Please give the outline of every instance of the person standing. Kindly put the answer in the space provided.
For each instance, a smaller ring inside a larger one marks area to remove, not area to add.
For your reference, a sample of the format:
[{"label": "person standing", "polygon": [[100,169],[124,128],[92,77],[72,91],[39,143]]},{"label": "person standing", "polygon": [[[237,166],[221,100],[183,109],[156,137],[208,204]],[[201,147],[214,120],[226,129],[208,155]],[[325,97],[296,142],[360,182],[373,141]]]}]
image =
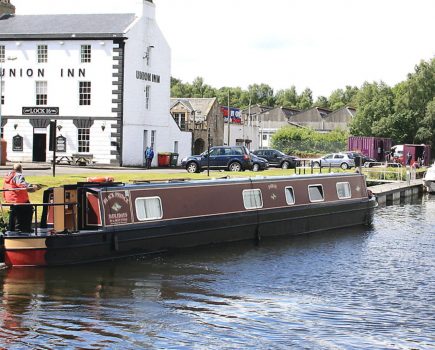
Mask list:
[{"label": "person standing", "polygon": [[149,169],[151,168],[151,164],[154,156],[154,152],[152,147],[147,147],[145,153],[146,164],[146,168]]},{"label": "person standing", "polygon": [[14,164],[13,169],[4,178],[3,191],[4,189],[3,195],[5,202],[15,204],[10,207],[9,225],[8,230],[11,231],[32,232],[31,228],[33,212],[33,207],[29,205],[19,205],[30,203],[28,192],[33,192],[42,188],[38,185],[34,185],[27,183],[23,174],[23,169],[21,164]]},{"label": "person standing", "polygon": [[407,167],[409,165],[411,165],[412,158],[412,154],[408,151],[407,156],[406,163]]}]

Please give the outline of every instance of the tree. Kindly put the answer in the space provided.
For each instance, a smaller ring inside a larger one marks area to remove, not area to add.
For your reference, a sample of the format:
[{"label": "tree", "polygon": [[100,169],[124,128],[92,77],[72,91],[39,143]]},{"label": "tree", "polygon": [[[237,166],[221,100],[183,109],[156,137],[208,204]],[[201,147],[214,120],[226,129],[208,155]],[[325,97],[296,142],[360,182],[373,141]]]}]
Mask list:
[{"label": "tree", "polygon": [[314,104],[315,107],[328,108],[329,108],[329,103],[328,99],[324,96],[319,96]]},{"label": "tree", "polygon": [[190,97],[191,95],[191,90],[188,84],[184,84],[181,80],[174,78],[171,77],[171,97],[178,98],[183,98]]},{"label": "tree", "polygon": [[308,88],[306,88],[301,94],[298,99],[298,101],[296,107],[301,110],[309,109],[313,104],[312,90]]},{"label": "tree", "polygon": [[273,90],[269,85],[265,84],[254,84],[248,86],[249,95],[251,96],[251,103],[253,104],[257,104],[267,106],[275,106],[275,99]]},{"label": "tree", "polygon": [[332,110],[336,110],[346,106],[355,106],[356,100],[355,102],[355,98],[359,90],[357,87],[347,86],[346,85],[345,90],[341,89],[337,89],[332,92],[329,99],[329,106]]},{"label": "tree", "polygon": [[431,143],[429,144],[435,145],[435,96],[432,101],[427,104],[425,116],[421,123],[416,135],[416,142],[427,143]]},{"label": "tree", "polygon": [[279,90],[276,95],[276,105],[278,106],[290,108],[296,108],[298,101],[298,95],[295,87],[294,85],[289,89]]},{"label": "tree", "polygon": [[401,83],[394,89],[396,97],[395,102],[396,115],[407,116],[411,116],[407,119],[404,119],[407,137],[404,138],[404,142],[412,143],[419,142],[429,138],[431,132],[426,126],[431,124],[427,117],[427,113],[429,105],[433,100],[435,96],[435,57],[428,62],[422,61],[415,68],[415,73],[409,74],[407,80]]},{"label": "tree", "polygon": [[191,95],[190,97],[201,98],[208,98],[215,97],[216,95],[216,91],[211,86],[204,84],[204,79],[200,77],[196,77],[198,78],[195,78],[192,84]]},{"label": "tree", "polygon": [[350,127],[351,134],[357,136],[381,136],[388,137],[388,134],[383,134],[384,128],[373,128],[374,124],[379,125],[385,124],[385,121],[380,122],[381,118],[386,118],[390,116],[394,113],[394,96],[391,88],[382,82],[379,83],[375,82],[371,83],[365,82],[355,97],[355,101],[357,110],[356,115],[352,121]]},{"label": "tree", "polygon": [[324,153],[341,151],[345,150],[348,136],[348,133],[342,130],[335,130],[329,133],[321,133],[309,128],[300,128],[287,126],[278,130],[272,137],[272,146],[288,154],[295,154],[303,157],[316,155]]}]

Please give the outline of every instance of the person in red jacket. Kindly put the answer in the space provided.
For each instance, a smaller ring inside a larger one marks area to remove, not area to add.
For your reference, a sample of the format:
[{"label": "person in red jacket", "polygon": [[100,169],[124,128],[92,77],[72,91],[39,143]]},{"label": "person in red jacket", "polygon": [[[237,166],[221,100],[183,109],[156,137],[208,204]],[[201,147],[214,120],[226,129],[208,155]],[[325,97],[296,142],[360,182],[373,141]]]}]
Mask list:
[{"label": "person in red jacket", "polygon": [[14,164],[13,170],[4,177],[3,194],[6,203],[13,203],[18,204],[11,206],[9,220],[9,231],[31,232],[31,228],[33,212],[33,207],[28,205],[19,205],[22,204],[30,203],[29,199],[28,192],[33,192],[41,188],[39,185],[34,185],[27,183],[22,173],[23,169],[21,164]]}]

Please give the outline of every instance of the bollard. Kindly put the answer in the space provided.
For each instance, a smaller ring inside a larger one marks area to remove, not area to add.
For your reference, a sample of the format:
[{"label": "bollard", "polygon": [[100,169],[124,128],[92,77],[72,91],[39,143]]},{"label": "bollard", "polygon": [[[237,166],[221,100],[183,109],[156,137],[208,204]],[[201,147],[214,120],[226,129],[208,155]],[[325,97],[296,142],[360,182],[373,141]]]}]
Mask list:
[{"label": "bollard", "polygon": [[411,174],[410,167],[408,164],[406,167],[406,181],[407,185],[410,185],[410,176]]}]

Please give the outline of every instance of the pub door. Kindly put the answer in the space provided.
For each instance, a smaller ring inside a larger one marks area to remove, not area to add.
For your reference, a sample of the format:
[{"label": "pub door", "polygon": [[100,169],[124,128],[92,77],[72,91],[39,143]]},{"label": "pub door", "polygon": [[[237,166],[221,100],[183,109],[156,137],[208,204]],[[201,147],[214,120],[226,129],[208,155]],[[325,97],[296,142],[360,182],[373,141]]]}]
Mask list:
[{"label": "pub door", "polygon": [[36,162],[45,162],[46,160],[46,129],[44,128],[35,128],[34,130],[33,141],[33,158],[32,160]]}]

